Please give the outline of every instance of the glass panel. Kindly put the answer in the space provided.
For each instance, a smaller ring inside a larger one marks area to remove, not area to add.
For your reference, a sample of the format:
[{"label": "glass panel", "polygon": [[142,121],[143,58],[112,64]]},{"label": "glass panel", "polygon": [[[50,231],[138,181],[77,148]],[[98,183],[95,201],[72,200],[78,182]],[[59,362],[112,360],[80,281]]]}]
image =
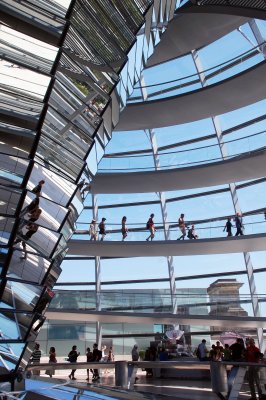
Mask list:
[{"label": "glass panel", "polygon": [[42,197],[37,198],[38,205],[34,209],[29,205],[36,201],[35,200],[34,194],[28,192],[24,202],[23,209],[20,214],[21,218],[20,224],[18,232],[20,232],[24,227],[26,230],[29,223],[38,221],[38,225],[43,227],[48,228],[54,231],[58,231],[62,223],[65,218],[68,211],[67,209],[59,205],[54,202]]},{"label": "glass panel", "polygon": [[17,313],[12,311],[8,311],[0,310],[0,318],[1,330],[3,335],[0,340],[11,339],[24,339],[30,325],[31,325],[33,317],[31,313]]},{"label": "glass panel", "polygon": [[57,233],[42,227],[35,222],[31,222],[28,224],[23,226],[21,230],[18,233],[16,239],[14,243],[17,244],[16,250],[22,248],[24,252],[31,251],[28,247],[29,246],[36,250],[42,256],[50,258],[58,242],[60,236],[61,235]]},{"label": "glass panel", "polygon": [[25,253],[18,249],[14,249],[17,250],[13,252],[7,275],[8,277],[15,278],[20,278],[20,279],[37,283],[41,283],[50,265],[50,262],[44,258],[37,255],[37,253],[32,251],[25,257]]},{"label": "glass panel", "polygon": [[0,216],[0,245],[7,245],[14,226],[15,220],[11,218],[7,218],[3,217]]},{"label": "glass panel", "polygon": [[0,214],[4,215],[2,214],[14,215],[16,211],[19,200],[21,195],[21,190],[9,189],[2,187],[0,187],[1,198],[0,205]]},{"label": "glass panel", "polygon": [[4,292],[2,299],[3,303],[12,308],[19,310],[32,311],[35,307],[40,297],[42,291],[41,287],[23,283],[21,282],[9,281],[6,286]]},{"label": "glass panel", "polygon": [[[69,203],[70,199],[73,195],[76,188],[75,184],[64,178],[54,171],[49,168],[47,168],[39,163],[35,163],[28,183],[28,189],[31,190],[42,180],[46,181],[42,187],[41,196],[49,199],[50,200],[63,206],[65,206]],[[32,200],[32,198],[28,193],[28,195]]]}]

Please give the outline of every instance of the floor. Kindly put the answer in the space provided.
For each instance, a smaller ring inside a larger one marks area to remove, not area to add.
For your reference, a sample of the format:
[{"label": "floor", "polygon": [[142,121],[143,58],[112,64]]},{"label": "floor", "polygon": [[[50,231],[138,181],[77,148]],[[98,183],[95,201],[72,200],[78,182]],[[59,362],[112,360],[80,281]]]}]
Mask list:
[{"label": "floor", "polygon": [[[135,385],[130,389],[137,392],[141,392],[153,394],[155,395],[154,399],[160,399],[161,395],[166,396],[167,400],[175,399],[184,400],[209,400],[220,399],[216,394],[212,392],[210,381],[206,380],[200,381],[201,380],[194,381],[187,379],[180,380],[172,378],[167,378],[163,379],[157,378],[146,378],[146,372],[138,370],[138,379]],[[115,387],[114,371],[110,371],[107,373],[102,373],[100,381],[96,383],[86,380],[86,376],[85,371],[80,370],[76,375],[77,381],[70,381],[76,386],[89,388],[91,385],[100,387],[111,388]],[[248,400],[250,396],[248,385],[243,385],[242,390],[239,395],[238,400]],[[60,375],[55,375],[54,378],[64,378],[68,379],[67,375],[63,376],[61,371]]]}]

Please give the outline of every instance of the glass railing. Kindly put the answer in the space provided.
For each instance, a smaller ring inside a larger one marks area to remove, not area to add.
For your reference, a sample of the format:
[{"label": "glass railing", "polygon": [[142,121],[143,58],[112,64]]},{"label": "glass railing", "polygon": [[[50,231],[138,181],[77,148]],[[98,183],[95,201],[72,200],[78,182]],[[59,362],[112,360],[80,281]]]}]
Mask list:
[{"label": "glass railing", "polygon": [[[195,289],[193,292],[184,290],[181,294],[176,294],[173,298],[173,302],[177,303],[177,314],[181,316],[191,315],[218,316],[226,316],[231,315],[242,317],[253,316],[252,305],[251,307],[252,299],[250,295],[243,295],[231,294],[210,296],[199,289]],[[143,292],[139,291],[127,293],[122,291],[110,290],[112,291],[101,291],[99,296],[101,307],[101,311],[124,312],[156,313],[163,312],[172,312],[172,302],[170,294],[151,290]],[[96,306],[95,291],[57,291],[50,305],[50,309],[81,310],[96,311]],[[266,294],[259,294],[258,297],[259,304],[263,305],[266,301]]]},{"label": "glass railing", "polygon": [[[225,230],[226,219],[222,221],[220,220],[204,222],[200,223],[200,221],[192,221],[186,222],[186,235],[185,240],[191,240],[188,238],[189,230],[194,223],[195,227],[194,236],[197,236],[197,239],[203,239],[222,238],[227,237],[227,233]],[[243,235],[266,234],[266,221],[263,214],[258,214],[251,216],[243,217]],[[151,234],[146,228],[146,223],[128,223],[127,226],[128,230],[128,234],[125,240],[128,241],[143,241]],[[121,224],[106,224],[106,235],[104,240],[111,241],[122,241]],[[89,224],[84,222],[79,222],[77,225],[77,230],[73,237],[74,239],[89,240]],[[175,222],[169,222],[169,235],[168,240],[177,240],[182,235],[177,223]],[[158,222],[155,226],[155,236],[153,240],[166,240],[162,222]],[[232,226],[232,235],[236,235],[236,229],[234,219],[231,220]],[[102,237],[98,234],[98,239]]]},{"label": "glass railing", "polygon": [[[188,145],[184,146],[182,150],[175,150],[160,152],[157,157],[157,159],[161,170],[170,169],[181,168],[205,164],[227,160],[240,156],[247,156],[252,152],[266,150],[266,131],[264,130],[241,138],[225,141],[222,143],[226,146],[227,156],[223,157],[221,155],[220,147],[218,143],[206,146],[201,146],[194,148],[188,148]],[[154,155],[150,153],[148,154],[135,154],[123,156],[115,155],[106,155],[101,162],[98,171],[103,173],[110,172],[120,172],[133,171],[137,172],[146,171],[151,171],[155,170],[154,159]]]},{"label": "glass railing", "polygon": [[[144,101],[139,91],[144,88],[147,92],[148,96],[147,97],[148,100],[156,100],[167,97],[180,95],[181,94],[190,92],[202,88],[201,80],[200,80],[198,73],[165,82],[139,87],[135,87],[133,92],[128,101],[129,104]],[[262,46],[265,46],[265,41],[259,45],[227,61],[200,72],[205,75],[205,79],[211,84],[216,83],[238,74],[258,64],[264,60],[263,56],[260,52]]]}]

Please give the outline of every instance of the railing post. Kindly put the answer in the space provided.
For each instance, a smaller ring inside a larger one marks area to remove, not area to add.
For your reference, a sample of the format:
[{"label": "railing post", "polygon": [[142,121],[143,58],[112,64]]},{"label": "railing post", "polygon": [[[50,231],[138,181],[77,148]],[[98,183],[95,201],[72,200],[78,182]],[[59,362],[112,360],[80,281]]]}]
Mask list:
[{"label": "railing post", "polygon": [[122,388],[128,388],[128,366],[127,361],[116,361],[115,364],[115,385]]},{"label": "railing post", "polygon": [[210,369],[211,381],[212,391],[217,394],[219,398],[225,398],[228,392],[228,386],[227,375],[226,366],[220,362],[210,362]]}]

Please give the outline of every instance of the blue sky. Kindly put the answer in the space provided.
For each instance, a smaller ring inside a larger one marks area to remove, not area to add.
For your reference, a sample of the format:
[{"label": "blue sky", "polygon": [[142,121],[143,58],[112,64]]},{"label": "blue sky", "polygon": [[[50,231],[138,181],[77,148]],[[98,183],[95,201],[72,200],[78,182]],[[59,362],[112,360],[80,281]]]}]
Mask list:
[{"label": "blue sky", "polygon": [[[157,258],[137,258],[108,260],[102,260],[101,280],[164,278],[168,277],[167,263],[165,257]],[[203,196],[192,199],[167,203],[168,221],[176,222],[181,212],[185,213],[186,220],[213,218],[234,213],[230,192],[226,192],[209,196]],[[239,270],[245,269],[243,254],[174,257],[175,275],[180,276]],[[249,42],[240,32],[235,31],[198,52],[204,69],[208,69],[250,50],[256,43],[249,26],[245,24],[241,29],[249,37]],[[161,224],[160,204],[99,210],[99,218],[107,217],[107,229],[114,229],[119,226],[123,215],[127,216],[129,226],[140,226],[144,227],[151,212],[155,213],[155,224]],[[156,135],[158,146],[163,146],[194,138],[202,137],[215,133],[211,119],[205,119],[200,121],[164,128],[156,129]],[[196,72],[194,64],[190,55],[183,57],[144,71],[145,84],[152,84],[191,75]],[[225,140],[229,141],[262,132],[260,135],[237,142],[229,143],[227,147],[230,155],[254,149],[266,145],[265,137],[266,123],[265,120],[235,131],[225,136]],[[114,132],[113,136],[106,149],[106,153],[130,151],[150,148],[149,140],[145,131],[133,131],[131,132]],[[224,130],[265,114],[266,100],[219,116],[220,125]],[[59,281],[95,281],[94,261],[64,261],[63,268]],[[238,190],[239,201],[243,212],[265,207],[266,182]],[[154,193],[135,194],[97,195],[99,205],[141,201],[158,200],[158,195]],[[122,160],[112,159],[104,159],[99,163],[99,168],[122,168],[151,167],[151,157],[140,157],[135,159],[126,158]],[[200,153],[187,152],[182,155],[161,156],[161,163],[191,162],[196,157],[200,158]],[[104,286],[103,289],[119,289],[126,288],[135,289],[152,288],[169,288],[168,283],[146,284]],[[188,281],[177,282],[177,288],[196,287],[206,287],[217,278],[207,278]],[[265,266],[265,252],[255,252],[250,254],[255,269]],[[196,188],[188,191],[182,191],[178,190],[165,193],[167,199],[191,193],[203,192],[215,188],[205,188],[200,190]],[[264,293],[265,274],[254,274],[258,293]],[[218,156],[218,147],[205,148],[203,159],[207,160]],[[173,151],[190,148],[217,144],[217,138],[206,141],[199,142],[192,146],[184,146]],[[234,69],[234,73],[240,72],[243,68],[247,68],[255,63],[262,61],[262,55],[257,57]],[[243,295],[249,293],[248,283],[245,275],[235,276],[243,285],[240,291]],[[92,217],[91,211],[87,210],[80,215],[79,222],[89,224]],[[129,233],[129,240],[144,240],[148,233],[138,234]],[[120,240],[121,234],[107,236],[105,240]],[[209,229],[211,237],[216,236],[215,223]],[[262,34],[266,33],[265,22],[259,22]],[[88,195],[85,205],[91,205],[91,196]],[[256,221],[255,217],[249,219],[249,222]],[[84,229],[87,225],[78,225]],[[162,238],[158,232],[156,238]],[[73,280],[73,270],[75,270],[75,277]],[[221,78],[225,78],[229,75],[222,75]],[[218,235],[226,235],[220,231]],[[174,239],[178,233],[173,233]]]}]

